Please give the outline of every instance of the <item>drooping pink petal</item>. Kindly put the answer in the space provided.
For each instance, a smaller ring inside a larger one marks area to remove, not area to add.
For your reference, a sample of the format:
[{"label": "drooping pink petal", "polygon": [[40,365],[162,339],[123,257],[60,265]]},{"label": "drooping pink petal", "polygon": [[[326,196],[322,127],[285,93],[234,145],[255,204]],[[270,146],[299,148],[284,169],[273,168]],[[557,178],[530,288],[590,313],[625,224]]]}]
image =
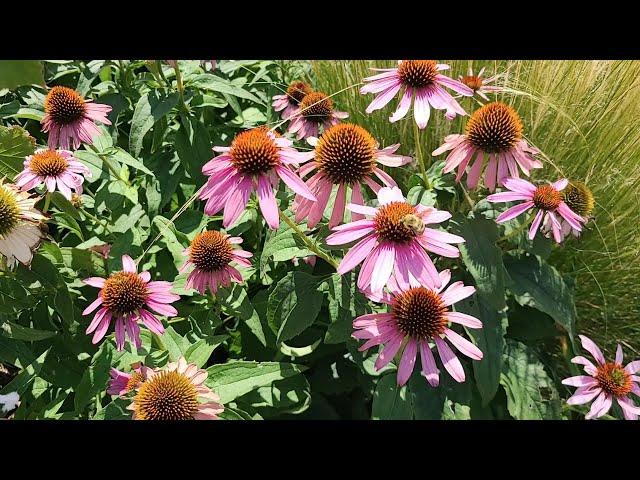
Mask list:
[{"label": "drooping pink petal", "polygon": [[390,362],[394,357],[398,351],[401,345],[404,338],[404,334],[397,332],[386,344],[380,353],[375,363],[375,367],[376,371],[380,370]]},{"label": "drooping pink petal", "polygon": [[338,274],[343,275],[357,266],[375,247],[378,241],[377,236],[373,235],[369,235],[352,247],[342,260],[337,270]]},{"label": "drooping pink petal", "polygon": [[472,359],[477,360],[481,360],[483,357],[483,352],[475,345],[451,329],[445,328],[444,333],[447,339],[462,353]]},{"label": "drooping pink petal", "polygon": [[439,384],[439,373],[431,348],[426,340],[420,340],[420,349],[422,369],[422,374],[427,380],[432,387],[437,387]]},{"label": "drooping pink petal", "polygon": [[[527,201],[509,208],[504,212],[499,215],[496,219],[496,223],[503,223],[512,219],[516,217],[530,209],[533,208],[534,204],[532,201]],[[488,196],[487,200],[491,201]]]},{"label": "drooping pink petal", "polygon": [[123,271],[126,272],[136,273],[137,272],[137,268],[135,263],[132,258],[128,255],[127,256],[126,254],[122,256],[122,261]]},{"label": "drooping pink petal", "polygon": [[397,380],[397,384],[401,386],[405,385],[409,379],[414,369],[417,353],[417,342],[415,339],[411,338],[406,345],[398,367]]},{"label": "drooping pink petal", "polygon": [[436,336],[434,339],[440,358],[447,372],[458,382],[464,382],[465,378],[465,372],[459,360],[448,345],[440,337]]}]

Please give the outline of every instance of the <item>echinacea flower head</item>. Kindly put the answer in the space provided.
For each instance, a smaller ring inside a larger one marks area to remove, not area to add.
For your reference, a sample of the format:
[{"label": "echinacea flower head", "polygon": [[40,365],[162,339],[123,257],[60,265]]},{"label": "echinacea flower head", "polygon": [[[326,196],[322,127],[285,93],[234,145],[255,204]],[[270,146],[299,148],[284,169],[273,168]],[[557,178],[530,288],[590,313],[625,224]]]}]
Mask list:
[{"label": "echinacea flower head", "polygon": [[93,302],[83,311],[83,315],[88,315],[98,309],[86,331],[87,335],[94,332],[92,343],[96,344],[105,336],[111,321],[115,321],[115,337],[117,350],[123,350],[125,342],[125,334],[138,349],[141,345],[139,319],[152,332],[161,336],[164,332],[163,324],[147,309],[155,311],[158,315],[173,316],[177,315],[177,310],[170,304],[180,299],[179,295],[170,293],[172,288],[172,283],[165,281],[150,281],[151,275],[147,270],[137,274],[137,268],[135,263],[129,255],[122,255],[123,270],[112,274],[108,278],[94,277],[88,278],[82,281],[86,284],[100,289],[97,299]]},{"label": "echinacea flower head", "polygon": [[[595,206],[595,200],[591,191],[584,183],[577,181],[571,181],[562,192],[562,197],[564,202],[569,208],[573,212],[585,219],[585,224],[589,220]],[[571,234],[575,237],[579,237],[582,231],[574,229],[564,218],[560,218],[561,232],[563,239]],[[549,238],[553,233],[553,224],[545,218],[543,222],[543,232]]]},{"label": "echinacea flower head", "polygon": [[111,106],[104,104],[97,104],[85,99],[73,89],[61,86],[55,86],[48,92],[44,102],[45,114],[41,122],[43,126],[43,131],[49,133],[48,140],[48,146],[52,151],[58,147],[67,150],[78,149],[82,142],[89,145],[93,143],[93,138],[101,134],[95,123],[96,121],[110,126],[111,122],[106,115],[112,110]]},{"label": "echinacea flower head", "polygon": [[13,268],[17,261],[29,266],[33,257],[33,253],[40,243],[43,236],[39,223],[46,218],[39,211],[34,208],[37,198],[31,198],[30,194],[21,190],[14,184],[4,184],[0,178],[0,254],[6,257],[8,266]]},{"label": "echinacea flower head", "polygon": [[135,390],[146,380],[145,374],[147,370],[143,368],[142,364],[137,363],[132,365],[132,373],[128,373],[112,368],[110,370],[110,377],[107,390],[107,394],[122,397]]},{"label": "echinacea flower head", "polygon": [[373,93],[378,94],[365,111],[368,113],[383,108],[401,91],[401,98],[395,113],[389,118],[390,122],[395,122],[405,117],[413,103],[414,118],[419,128],[424,129],[428,123],[430,116],[430,108],[446,111],[445,115],[447,119],[452,120],[457,115],[466,115],[465,111],[444,87],[448,88],[463,96],[473,96],[473,90],[462,83],[438,72],[449,69],[449,65],[437,63],[433,60],[404,60],[399,62],[397,68],[373,69],[384,72],[363,79],[369,83],[360,89],[360,94]]},{"label": "echinacea flower head", "polygon": [[[341,123],[327,129],[319,139],[311,137],[307,140],[316,147],[313,153],[314,161],[303,166],[298,173],[303,177],[315,171],[306,184],[318,200],[313,202],[297,194],[293,207],[296,223],[306,218],[308,227],[313,228],[321,219],[328,202],[333,186],[338,185],[333,211],[328,226],[332,228],[342,223],[344,216],[347,188],[351,188],[351,203],[364,204],[361,188],[362,184],[367,184],[377,193],[382,186],[375,181],[373,177],[377,177],[385,186],[392,187],[397,186],[396,182],[378,166],[378,164],[394,167],[405,165],[411,161],[411,157],[393,154],[401,146],[397,144],[378,150],[378,143],[366,129],[350,123]],[[363,215],[352,213],[352,220],[364,219]]]},{"label": "echinacea flower head", "polygon": [[66,199],[71,200],[73,190],[78,194],[82,194],[82,186],[85,176],[91,177],[90,169],[77,160],[70,151],[41,149],[25,158],[23,171],[18,174],[15,180],[17,186],[24,190],[30,190],[40,185],[46,185],[47,191],[52,192],[58,189]]},{"label": "echinacea flower head", "polygon": [[164,369],[153,369],[141,366],[144,379],[136,388],[136,393],[127,409],[133,410],[133,420],[218,420],[218,414],[224,411],[219,397],[210,389],[204,383],[208,375],[207,371],[199,368],[194,364],[188,364],[183,356],[177,362],[169,363]]},{"label": "echinacea flower head", "polygon": [[519,201],[523,202],[511,207],[497,217],[495,222],[500,223],[508,221],[532,209],[538,209],[528,233],[529,239],[533,240],[543,220],[550,223],[555,241],[559,243],[563,241],[562,228],[558,216],[563,219],[575,230],[581,231],[585,219],[572,211],[563,200],[562,191],[568,184],[568,179],[562,179],[550,184],[544,184],[537,186],[525,180],[514,178],[509,178],[504,181],[505,188],[509,191],[489,195],[486,199],[490,202],[502,202]]},{"label": "echinacea flower head", "polygon": [[252,257],[252,253],[233,247],[243,242],[241,237],[233,237],[214,230],[207,230],[196,235],[188,248],[183,252],[188,258],[181,268],[180,273],[185,271],[191,266],[195,267],[186,280],[186,288],[194,288],[203,295],[208,287],[214,295],[220,285],[227,287],[233,282],[243,283],[241,273],[230,263],[234,262],[245,267],[251,267],[251,262],[247,259]]},{"label": "echinacea flower head", "polygon": [[302,81],[295,81],[287,87],[285,94],[277,95],[274,96],[272,105],[275,111],[280,112],[283,119],[287,119],[297,110],[302,99],[308,94],[312,92],[312,88],[309,85]]},{"label": "echinacea flower head", "polygon": [[375,361],[376,370],[383,368],[401,351],[396,382],[401,386],[408,381],[414,369],[418,350],[420,354],[423,375],[431,386],[436,387],[439,383],[439,373],[432,350],[432,343],[436,347],[442,364],[449,374],[458,382],[465,381],[465,373],[461,363],[446,341],[450,342],[457,350],[472,359],[481,360],[483,356],[482,350],[450,328],[450,323],[455,323],[476,329],[482,328],[481,321],[470,315],[451,311],[449,307],[455,303],[472,295],[475,291],[474,287],[465,285],[460,281],[452,283],[445,289],[451,278],[450,270],[445,270],[439,273],[441,287],[437,288],[426,287],[413,278],[407,288],[401,288],[393,276],[388,286],[389,293],[385,292],[379,295],[365,292],[370,299],[390,305],[390,312],[367,314],[356,318],[353,323],[355,331],[352,337],[367,341],[358,350],[363,351],[378,345],[385,345]]},{"label": "echinacea flower head", "polygon": [[293,147],[291,141],[278,135],[264,127],[258,127],[238,134],[232,142],[230,147],[214,147],[214,151],[221,153],[205,164],[202,169],[203,173],[209,177],[198,198],[206,200],[204,211],[208,215],[214,215],[224,208],[223,225],[226,229],[237,220],[245,209],[252,191],[256,190],[261,211],[270,229],[277,229],[279,225],[279,213],[274,191],[280,179],[296,193],[312,201],[317,200],[307,186],[293,171],[291,165],[299,165],[313,158],[313,152],[299,152]]},{"label": "echinacea flower head", "polygon": [[504,91],[505,88],[489,84],[494,83],[503,76],[500,74],[494,75],[490,77],[484,78],[483,75],[485,68],[484,66],[475,76],[473,70],[469,68],[468,74],[464,76],[459,76],[459,81],[473,90],[473,93],[488,101],[487,93],[496,93]]},{"label": "echinacea flower head", "polygon": [[323,131],[340,122],[340,120],[348,117],[348,113],[335,110],[333,100],[323,92],[314,91],[307,94],[299,101],[299,105],[290,118],[291,122],[288,129],[289,133],[296,134],[296,139],[301,139],[311,137],[318,137],[321,126]]},{"label": "echinacea flower head", "polygon": [[[467,187],[472,188],[477,187],[484,168],[484,184],[491,191],[495,191],[496,184],[502,185],[503,180],[508,177],[519,178],[519,169],[528,177],[532,168],[542,168],[542,163],[533,157],[539,150],[529,145],[523,137],[523,126],[520,117],[512,107],[500,102],[493,102],[484,105],[473,113],[467,122],[465,134],[453,134],[445,137],[445,143],[433,152],[433,157],[451,150],[445,161],[443,173],[451,172],[457,167],[456,181],[460,181],[464,174],[467,173]],[[489,159],[485,169],[485,158]]]},{"label": "echinacea flower head", "polygon": [[336,227],[326,240],[328,245],[342,245],[359,240],[345,255],[336,271],[341,275],[351,270],[364,261],[358,277],[357,285],[362,290],[369,290],[374,293],[380,293],[393,274],[401,288],[407,288],[412,276],[424,285],[439,289],[441,279],[432,261],[424,250],[429,251],[446,257],[455,258],[459,257],[459,249],[449,244],[465,242],[462,237],[428,227],[431,224],[438,224],[451,218],[451,213],[422,205],[413,206],[406,202],[400,190],[396,187],[382,187],[378,193],[379,206],[377,208],[353,204],[346,205],[350,211],[373,218],[358,220]]},{"label": "echinacea flower head", "polygon": [[576,356],[570,362],[582,365],[587,375],[575,376],[563,380],[562,384],[578,388],[566,402],[570,405],[579,405],[588,403],[593,400],[590,410],[585,418],[589,419],[601,417],[610,411],[614,398],[621,408],[625,419],[630,420],[637,420],[640,413],[640,408],[636,406],[630,396],[631,393],[640,397],[640,377],[635,375],[640,369],[640,360],[631,362],[623,366],[623,352],[621,346],[617,346],[615,361],[607,362],[602,352],[594,342],[584,335],[580,335],[581,344],[595,359],[595,364],[583,356]]}]

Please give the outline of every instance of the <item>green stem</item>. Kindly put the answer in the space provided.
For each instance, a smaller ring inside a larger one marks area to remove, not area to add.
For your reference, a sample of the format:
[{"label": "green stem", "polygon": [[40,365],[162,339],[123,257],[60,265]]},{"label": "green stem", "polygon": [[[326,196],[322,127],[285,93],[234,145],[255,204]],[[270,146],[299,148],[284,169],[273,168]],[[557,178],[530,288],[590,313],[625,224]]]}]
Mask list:
[{"label": "green stem", "polygon": [[108,159],[107,156],[98,151],[94,145],[89,145],[90,149],[98,156],[107,167],[109,171],[113,174],[113,176],[124,183],[128,186],[131,186],[130,182],[126,180],[120,176],[119,172],[117,172],[115,168]]},{"label": "green stem", "polygon": [[416,154],[417,159],[419,164],[425,187],[430,190],[432,187],[427,175],[423,157],[420,144],[420,131],[418,125],[414,120],[413,124],[414,128],[414,138]]},{"label": "green stem", "polygon": [[87,217],[91,219],[99,224],[103,227],[105,235],[110,233],[108,226],[110,226],[106,220],[104,221],[98,218],[90,213],[85,209],[83,208],[78,209]]},{"label": "green stem", "polygon": [[45,200],[43,208],[42,213],[46,213],[48,210],[50,203],[51,198],[50,194],[51,193],[47,191],[47,192],[45,195]]},{"label": "green stem", "polygon": [[161,350],[167,350],[167,349],[161,339],[160,336],[155,333],[152,333],[152,337],[153,339]]},{"label": "green stem", "polygon": [[184,99],[184,87],[180,70],[176,59],[174,66],[174,68],[176,79],[176,84],[180,99],[181,107],[187,113],[189,110]]},{"label": "green stem", "polygon": [[279,209],[279,213],[280,217],[301,239],[304,242],[308,249],[315,253],[317,256],[323,259],[332,266],[337,269],[339,263],[333,258],[320,250],[315,242],[309,239],[305,233],[289,218]]}]

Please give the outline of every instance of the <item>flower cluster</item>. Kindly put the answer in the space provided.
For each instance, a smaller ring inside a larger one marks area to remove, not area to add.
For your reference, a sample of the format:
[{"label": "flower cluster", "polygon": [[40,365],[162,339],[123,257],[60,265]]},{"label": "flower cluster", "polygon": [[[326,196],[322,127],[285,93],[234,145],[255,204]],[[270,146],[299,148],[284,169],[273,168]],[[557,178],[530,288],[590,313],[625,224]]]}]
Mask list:
[{"label": "flower cluster", "polygon": [[[362,294],[377,305],[376,311],[353,318],[353,338],[361,342],[360,351],[379,347],[375,368],[379,370],[396,360],[398,386],[406,385],[414,371],[418,357],[425,386],[438,387],[442,368],[457,382],[464,382],[467,376],[457,352],[475,361],[482,361],[483,351],[463,335],[463,328],[483,329],[480,319],[456,310],[457,303],[474,295],[476,289],[453,277],[462,278],[445,263],[461,256],[458,247],[466,239],[447,230],[452,214],[435,206],[409,202],[389,172],[414,162],[411,156],[399,154],[400,144],[382,146],[363,126],[343,122],[349,114],[336,110],[332,97],[299,80],[273,99],[273,108],[280,113],[290,138],[264,125],[237,133],[226,146],[214,146],[215,156],[201,167],[207,179],[194,197],[203,201],[206,216],[222,213],[222,230],[209,229],[205,222],[182,252],[184,260],[178,272],[185,274],[184,289],[217,296],[219,289],[243,282],[251,275],[253,253],[240,248],[243,238],[226,232],[235,226],[245,210],[257,204],[268,229],[277,230],[282,219],[309,245],[310,240],[300,225],[313,230],[324,218],[331,233],[324,239],[329,246],[346,250],[336,269],[339,276],[359,268],[356,285]],[[594,210],[594,197],[584,184],[563,179],[535,184],[523,179],[542,167],[541,153],[525,136],[524,123],[514,108],[504,102],[490,102],[487,95],[506,90],[493,84],[501,75],[483,78],[484,70],[454,79],[442,74],[450,66],[431,60],[404,60],[365,79],[360,94],[376,94],[365,112],[372,114],[399,96],[399,103],[388,121],[397,123],[412,110],[417,130],[427,128],[432,109],[444,111],[446,120],[468,115],[457,99],[476,95],[488,102],[470,114],[463,133],[448,135],[431,156],[447,153],[442,173],[454,172],[457,183],[466,175],[466,187],[477,190],[482,182],[492,194],[485,197],[489,203],[514,203],[496,217],[498,225],[531,211],[528,238],[533,240],[539,231],[559,243],[581,232]],[[0,182],[0,252],[12,267],[18,261],[28,266],[44,235],[41,223],[48,217],[34,208],[37,200],[27,192],[39,187],[46,196],[57,190],[74,205],[82,205],[83,184],[91,171],[73,154],[83,143],[90,146],[99,132],[96,122],[111,126],[107,116],[112,107],[85,99],[72,89],[56,85],[47,94],[42,128],[48,135],[47,149],[39,149],[24,159],[24,169],[14,178],[15,184]],[[113,322],[115,347],[122,352],[128,339],[135,349],[142,348],[141,325],[155,336],[164,335],[163,317],[177,317],[180,313],[172,304],[180,300],[171,282],[160,279],[145,268],[154,266],[123,254],[121,270],[83,280],[86,285],[100,289],[82,313],[93,316],[86,329],[94,345],[105,339]],[[107,393],[132,400],[129,407],[135,420],[163,420],[216,419],[224,410],[219,397],[205,384],[208,373],[183,357],[161,369],[134,363],[129,373],[112,368]],[[586,375],[568,378],[562,383],[579,388],[567,402],[573,406],[594,401],[586,418],[605,416],[615,400],[627,419],[637,419],[640,412],[629,396],[640,395],[639,360],[623,366],[620,345],[614,362],[607,362],[599,348],[588,338],[581,335],[582,346],[592,354],[596,363],[578,355],[571,362],[583,365]],[[292,191],[290,208],[294,221],[281,209],[283,184]],[[314,250],[304,261],[313,267],[324,252]],[[110,245],[91,246],[108,260]],[[297,148],[293,138],[306,141]],[[176,60],[167,62],[179,72]]]}]

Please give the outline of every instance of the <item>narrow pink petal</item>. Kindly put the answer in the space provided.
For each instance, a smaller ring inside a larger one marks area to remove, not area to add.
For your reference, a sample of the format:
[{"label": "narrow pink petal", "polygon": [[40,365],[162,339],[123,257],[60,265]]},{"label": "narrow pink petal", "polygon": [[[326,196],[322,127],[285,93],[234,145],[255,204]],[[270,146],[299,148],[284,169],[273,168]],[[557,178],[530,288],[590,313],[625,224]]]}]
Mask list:
[{"label": "narrow pink petal", "polygon": [[283,181],[288,186],[296,193],[312,201],[316,201],[317,199],[309,189],[305,183],[287,167],[280,166],[276,166],[275,169],[278,174]]},{"label": "narrow pink petal", "polygon": [[97,277],[89,277],[91,278],[84,279],[83,282],[84,283],[91,286],[98,288],[103,288],[106,280],[105,278]]},{"label": "narrow pink petal", "polygon": [[464,382],[465,378],[465,373],[461,363],[457,357],[446,343],[440,337],[436,336],[434,339],[440,358],[447,372],[458,382]]},{"label": "narrow pink petal", "polygon": [[444,334],[449,341],[462,353],[472,359],[477,360],[481,360],[483,357],[483,352],[475,345],[451,329],[445,328]]},{"label": "narrow pink petal", "polygon": [[82,315],[86,315],[92,312],[97,308],[103,303],[103,300],[101,295],[97,295],[99,296],[82,312]]},{"label": "narrow pink petal", "polygon": [[335,199],[333,211],[328,224],[329,228],[332,228],[342,223],[344,216],[346,197],[345,185],[341,183],[338,188]]},{"label": "narrow pink petal", "polygon": [[533,208],[534,204],[532,201],[527,201],[509,208],[504,212],[497,217],[496,220],[497,223],[503,223],[512,219],[516,217],[530,209]]},{"label": "narrow pink petal", "polygon": [[404,334],[397,332],[394,337],[390,339],[380,353],[374,365],[376,370],[380,370],[390,362],[394,357],[398,351],[401,345],[404,338]]},{"label": "narrow pink petal", "polygon": [[257,194],[261,211],[268,225],[272,229],[278,229],[280,221],[279,217],[278,206],[274,195],[273,188],[267,177],[261,174],[258,178],[258,183]]},{"label": "narrow pink petal", "polygon": [[434,357],[430,347],[426,340],[420,340],[420,349],[422,368],[422,374],[427,380],[432,387],[437,387],[439,384],[439,371],[436,365]]},{"label": "narrow pink petal", "polygon": [[600,365],[602,365],[606,363],[604,356],[598,346],[590,339],[584,335],[579,335],[583,348],[589,352]]},{"label": "narrow pink petal", "polygon": [[132,258],[128,255],[123,255],[122,258],[123,271],[126,272],[136,273],[137,272],[137,268],[135,263]]},{"label": "narrow pink petal", "polygon": [[590,387],[598,384],[598,381],[594,378],[590,376],[575,376],[564,379],[561,383],[564,385],[579,387]]},{"label": "narrow pink petal", "polygon": [[417,353],[417,342],[415,339],[411,338],[406,345],[398,367],[397,378],[397,384],[401,386],[405,385],[409,379],[414,369]]},{"label": "narrow pink petal", "polygon": [[372,278],[371,289],[374,293],[381,291],[391,275],[394,267],[395,255],[394,245],[389,242],[383,242],[375,249],[379,251],[377,260],[373,268],[375,273]]},{"label": "narrow pink petal", "polygon": [[341,275],[351,270],[364,260],[365,257],[371,253],[378,241],[377,235],[369,235],[352,247],[342,260],[337,270],[337,272]]}]

